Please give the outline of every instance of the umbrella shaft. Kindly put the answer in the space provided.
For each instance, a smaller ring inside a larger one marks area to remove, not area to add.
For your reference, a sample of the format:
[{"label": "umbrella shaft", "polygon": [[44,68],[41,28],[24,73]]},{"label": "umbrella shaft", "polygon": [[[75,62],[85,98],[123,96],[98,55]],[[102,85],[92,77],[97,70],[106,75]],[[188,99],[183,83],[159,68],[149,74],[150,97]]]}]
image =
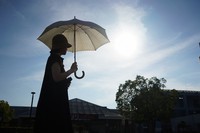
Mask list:
[{"label": "umbrella shaft", "polygon": [[74,62],[76,62],[76,24],[74,24]]}]

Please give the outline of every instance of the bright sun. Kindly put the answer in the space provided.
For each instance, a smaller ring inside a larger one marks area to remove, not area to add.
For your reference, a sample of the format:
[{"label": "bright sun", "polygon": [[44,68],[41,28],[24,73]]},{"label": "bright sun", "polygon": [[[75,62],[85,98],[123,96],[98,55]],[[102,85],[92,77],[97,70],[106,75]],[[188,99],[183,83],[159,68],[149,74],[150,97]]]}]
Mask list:
[{"label": "bright sun", "polygon": [[142,52],[142,45],[144,42],[144,38],[140,31],[136,28],[132,29],[128,29],[128,27],[122,27],[124,28],[120,28],[119,32],[115,32],[114,35],[113,42],[115,50],[121,57],[129,58],[131,57],[135,57],[140,53]]}]

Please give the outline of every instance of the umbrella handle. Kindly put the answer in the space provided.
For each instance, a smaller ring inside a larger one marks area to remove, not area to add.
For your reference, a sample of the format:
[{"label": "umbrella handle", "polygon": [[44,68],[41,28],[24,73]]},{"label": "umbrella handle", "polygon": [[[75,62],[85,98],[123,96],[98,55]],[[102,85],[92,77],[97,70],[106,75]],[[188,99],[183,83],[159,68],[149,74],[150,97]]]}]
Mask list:
[{"label": "umbrella handle", "polygon": [[77,72],[74,72],[74,76],[78,79],[82,79],[85,75],[85,73],[86,72],[82,71],[82,76],[78,77],[76,73]]}]

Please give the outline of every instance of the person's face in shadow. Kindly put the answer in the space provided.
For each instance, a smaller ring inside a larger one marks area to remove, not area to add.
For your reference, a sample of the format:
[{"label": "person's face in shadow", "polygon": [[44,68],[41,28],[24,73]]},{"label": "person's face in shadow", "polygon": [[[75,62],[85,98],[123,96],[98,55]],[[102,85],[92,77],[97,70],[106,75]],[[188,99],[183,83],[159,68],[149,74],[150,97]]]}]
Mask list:
[{"label": "person's face in shadow", "polygon": [[66,55],[67,51],[67,49],[68,48],[64,47],[60,49],[60,54],[62,55]]}]

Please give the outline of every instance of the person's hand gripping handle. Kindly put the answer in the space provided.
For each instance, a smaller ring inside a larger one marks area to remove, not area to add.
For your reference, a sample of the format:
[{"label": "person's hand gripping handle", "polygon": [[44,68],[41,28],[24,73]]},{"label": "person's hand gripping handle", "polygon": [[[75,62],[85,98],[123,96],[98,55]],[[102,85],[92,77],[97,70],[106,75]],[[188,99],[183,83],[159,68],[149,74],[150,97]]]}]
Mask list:
[{"label": "person's hand gripping handle", "polygon": [[85,76],[85,72],[83,70],[82,72],[82,76],[78,77],[76,73],[76,72],[78,69],[77,62],[74,62],[71,67],[72,71],[73,69],[74,75],[77,79],[81,79]]}]

